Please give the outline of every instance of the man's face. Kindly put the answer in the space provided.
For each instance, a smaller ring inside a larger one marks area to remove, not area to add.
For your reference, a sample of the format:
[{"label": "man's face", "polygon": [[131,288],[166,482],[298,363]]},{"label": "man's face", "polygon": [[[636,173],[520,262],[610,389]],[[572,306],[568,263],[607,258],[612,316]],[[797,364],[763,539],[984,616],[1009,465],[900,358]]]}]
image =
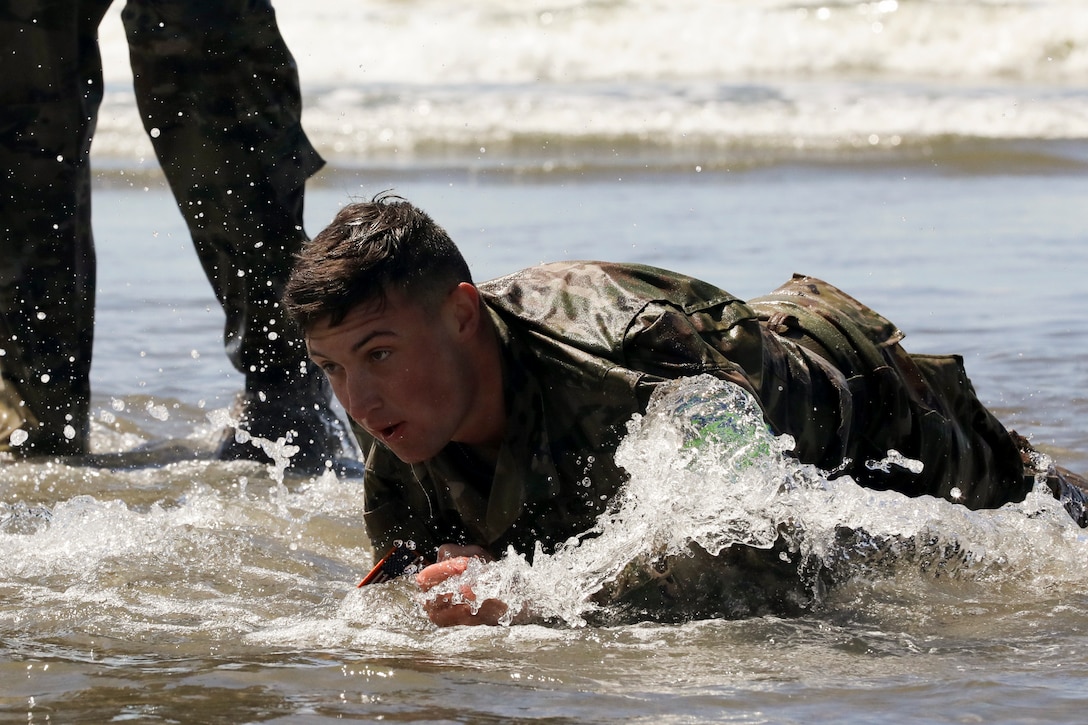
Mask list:
[{"label": "man's face", "polygon": [[462,321],[449,297],[436,311],[407,300],[402,292],[390,291],[383,306],[368,302],[354,308],[340,324],[330,327],[326,321],[314,325],[305,335],[311,359],[326,373],[336,397],[352,419],[406,463],[417,463],[433,457],[461,433],[472,407],[473,391]]}]

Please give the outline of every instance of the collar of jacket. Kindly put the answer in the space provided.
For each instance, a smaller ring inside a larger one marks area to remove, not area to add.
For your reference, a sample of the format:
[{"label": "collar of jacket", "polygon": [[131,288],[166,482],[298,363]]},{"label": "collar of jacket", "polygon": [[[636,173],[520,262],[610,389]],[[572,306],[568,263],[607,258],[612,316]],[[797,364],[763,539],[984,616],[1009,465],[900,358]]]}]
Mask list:
[{"label": "collar of jacket", "polygon": [[499,340],[502,358],[504,399],[507,419],[506,433],[499,452],[486,504],[477,497],[476,504],[467,506],[477,510],[459,510],[462,520],[490,545],[507,533],[521,515],[527,504],[549,500],[558,494],[560,481],[553,459],[539,380],[533,373],[535,365],[530,353],[495,312],[486,307]]}]

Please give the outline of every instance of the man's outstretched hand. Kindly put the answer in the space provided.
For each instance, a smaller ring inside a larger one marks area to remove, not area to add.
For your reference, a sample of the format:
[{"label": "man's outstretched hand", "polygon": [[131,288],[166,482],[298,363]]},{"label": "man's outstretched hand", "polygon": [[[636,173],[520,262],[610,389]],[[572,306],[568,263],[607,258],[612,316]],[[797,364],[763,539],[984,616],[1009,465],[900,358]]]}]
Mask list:
[{"label": "man's outstretched hand", "polygon": [[[484,600],[474,612],[476,597],[470,586],[465,585],[460,588],[461,602],[454,604],[452,594],[444,594],[426,602],[425,609],[431,621],[438,626],[475,625],[496,625],[509,608],[500,600],[491,598]],[[416,581],[424,593],[450,578],[462,574],[467,570],[471,558],[475,558],[487,562],[494,560],[492,556],[479,546],[462,546],[447,544],[438,548],[437,563],[427,566],[416,575]]]}]

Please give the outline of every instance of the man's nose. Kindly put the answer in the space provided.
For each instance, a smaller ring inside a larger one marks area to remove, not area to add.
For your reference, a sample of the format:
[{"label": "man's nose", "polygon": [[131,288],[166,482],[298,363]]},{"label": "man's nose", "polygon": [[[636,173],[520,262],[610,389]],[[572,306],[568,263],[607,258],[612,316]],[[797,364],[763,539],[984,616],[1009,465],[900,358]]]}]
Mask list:
[{"label": "man's nose", "polygon": [[347,399],[340,399],[341,404],[350,417],[360,424],[365,426],[368,419],[377,410],[381,408],[381,397],[376,387],[372,384],[366,384],[363,380],[354,379],[348,381],[344,391]]}]

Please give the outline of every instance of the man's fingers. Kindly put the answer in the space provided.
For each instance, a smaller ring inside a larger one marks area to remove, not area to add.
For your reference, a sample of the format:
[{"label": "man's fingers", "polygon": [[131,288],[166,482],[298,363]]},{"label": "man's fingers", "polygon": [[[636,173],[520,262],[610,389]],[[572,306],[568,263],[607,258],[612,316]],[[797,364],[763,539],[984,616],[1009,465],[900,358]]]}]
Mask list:
[{"label": "man's fingers", "polygon": [[[496,599],[485,599],[474,612],[476,596],[470,585],[464,585],[459,588],[459,596],[455,604],[453,594],[440,594],[424,603],[424,609],[432,622],[438,626],[479,625],[496,625],[508,609],[506,604]],[[479,546],[460,546],[448,544],[439,548],[436,563],[426,567],[416,575],[416,582],[424,593],[453,577],[465,573],[472,558],[490,561],[494,559]]]},{"label": "man's fingers", "polygon": [[441,560],[437,563],[427,566],[416,575],[416,582],[424,592],[452,577],[459,575],[466,571],[469,561],[468,557],[459,557],[450,559]]},{"label": "man's fingers", "polygon": [[473,612],[471,604],[452,604],[452,595],[440,595],[436,599],[425,604],[425,609],[431,621],[436,625],[442,627],[463,625],[468,626],[484,625],[495,626],[508,609],[506,604],[496,599],[487,599],[482,603],[477,611]]}]

